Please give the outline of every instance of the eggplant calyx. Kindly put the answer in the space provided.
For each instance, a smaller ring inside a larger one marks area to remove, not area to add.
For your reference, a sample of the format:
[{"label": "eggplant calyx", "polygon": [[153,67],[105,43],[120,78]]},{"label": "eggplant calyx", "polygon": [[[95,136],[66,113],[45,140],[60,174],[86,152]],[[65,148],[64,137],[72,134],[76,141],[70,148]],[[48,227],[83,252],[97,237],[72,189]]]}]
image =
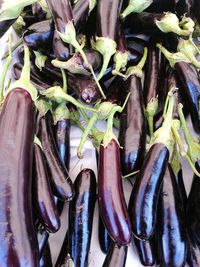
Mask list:
[{"label": "eggplant calyx", "polygon": [[97,0],[89,0],[89,15],[95,7],[97,3]]},{"label": "eggplant calyx", "polygon": [[158,97],[154,98],[153,98],[149,101],[145,110],[145,115],[147,119],[150,133],[150,137],[152,138],[153,136],[154,128],[153,119],[157,111],[158,107]]},{"label": "eggplant calyx", "polygon": [[46,90],[41,92],[41,95],[43,95],[47,98],[58,103],[60,103],[64,101],[64,100],[69,102],[76,106],[76,107],[80,108],[94,112],[96,112],[96,109],[89,107],[85,105],[83,105],[74,98],[71,96],[65,93],[62,88],[58,86],[54,86],[54,87],[49,88]]},{"label": "eggplant calyx", "polygon": [[173,113],[174,103],[174,93],[173,89],[171,89],[168,94],[169,99],[168,100],[168,105],[167,109],[162,126],[156,131],[155,131],[153,136],[151,140],[151,145],[155,144],[156,143],[161,143],[165,145],[168,149],[171,156],[174,145],[174,140],[172,130]]},{"label": "eggplant calyx", "polygon": [[181,165],[178,154],[177,145],[175,141],[174,150],[173,148],[172,158],[170,164],[173,170],[175,175],[177,176],[179,172],[181,169]]},{"label": "eggplant calyx", "polygon": [[51,62],[54,67],[65,69],[74,74],[80,74],[90,76],[90,72],[85,69],[82,64],[78,64],[77,60],[75,56],[75,55],[72,57],[67,61],[60,61],[56,59],[52,60]]},{"label": "eggplant calyx", "polygon": [[188,149],[187,153],[191,159],[193,163],[194,163],[200,159],[200,144],[197,142],[196,141],[191,134],[187,126],[182,109],[183,109],[183,105],[180,103],[179,102],[178,108],[178,112],[181,123],[181,127],[183,131],[184,136],[188,147]]},{"label": "eggplant calyx", "polygon": [[34,51],[35,57],[36,57],[35,60],[35,64],[38,68],[41,72],[42,70],[42,69],[45,65],[45,63],[48,58],[46,55],[44,55],[37,51]]},{"label": "eggplant calyx", "polygon": [[182,20],[179,22],[179,26],[183,28],[183,30],[187,30],[192,34],[194,31],[195,24],[193,20],[189,17],[183,16]]},{"label": "eggplant calyx", "polygon": [[200,52],[196,50],[198,49],[195,45],[189,38],[189,40],[185,40],[183,39],[181,40],[180,40],[177,48],[179,52],[183,53],[195,67],[200,68],[200,63],[196,58],[195,56]]},{"label": "eggplant calyx", "polygon": [[129,0],[129,4],[128,5],[121,15],[122,20],[123,19],[127,16],[133,12],[136,13],[140,13],[142,12],[153,3],[153,0]]},{"label": "eggplant calyx", "polygon": [[15,81],[10,87],[8,91],[8,92],[13,89],[17,87],[22,88],[30,93],[31,96],[33,101],[37,101],[36,100],[38,96],[37,90],[33,85],[30,80],[30,53],[28,47],[25,46],[24,49],[24,65],[22,69],[21,75],[19,80]]},{"label": "eggplant calyx", "polygon": [[91,40],[91,44],[93,49],[97,50],[103,57],[103,62],[101,70],[99,74],[98,75],[97,80],[99,81],[103,76],[108,66],[110,60],[112,56],[116,53],[116,49],[117,45],[116,42],[109,38],[103,37],[96,37],[96,43],[92,38]]},{"label": "eggplant calyx", "polygon": [[40,98],[36,100],[35,103],[36,107],[38,110],[41,117],[45,116],[45,115],[47,112],[52,110],[52,105],[51,101],[46,101],[48,100]]},{"label": "eggplant calyx", "polygon": [[128,60],[128,52],[126,51],[122,53],[123,52],[117,51],[114,56],[113,59],[115,63],[115,68],[112,72],[113,75],[117,75],[120,71],[122,69],[123,71],[126,67]]},{"label": "eggplant calyx", "polygon": [[186,55],[180,52],[172,53],[171,53],[164,47],[160,44],[158,44],[157,43],[156,48],[157,46],[167,59],[168,60],[171,67],[174,68],[174,65],[179,62],[183,62],[190,63],[190,61],[186,56]]},{"label": "eggplant calyx", "polygon": [[43,151],[43,147],[41,142],[37,136],[35,134],[34,139],[34,144],[38,145]]},{"label": "eggplant calyx", "polygon": [[192,33],[194,29],[181,29],[179,25],[179,20],[177,16],[173,13],[169,12],[166,12],[161,20],[155,20],[156,25],[162,32],[166,33],[173,32],[179,35],[188,36]]},{"label": "eggplant calyx", "polygon": [[66,102],[64,101],[60,103],[54,111],[53,113],[53,117],[54,125],[56,125],[58,121],[67,120],[69,119],[69,111],[66,105]]}]

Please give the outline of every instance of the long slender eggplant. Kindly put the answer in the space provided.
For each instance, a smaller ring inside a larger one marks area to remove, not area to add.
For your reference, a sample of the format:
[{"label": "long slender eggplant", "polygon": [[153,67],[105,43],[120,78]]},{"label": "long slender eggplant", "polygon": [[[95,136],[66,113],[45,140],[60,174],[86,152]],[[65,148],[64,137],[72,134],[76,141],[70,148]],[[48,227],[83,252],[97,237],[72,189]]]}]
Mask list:
[{"label": "long slender eggplant", "polygon": [[100,216],[99,214],[99,219],[98,232],[99,242],[101,250],[103,253],[107,254],[112,241],[109,235],[107,230],[106,229]]},{"label": "long slender eggplant", "polygon": [[[152,266],[155,264],[156,260],[156,256],[154,238],[153,238],[148,241],[143,241],[138,239],[134,237],[134,243],[136,247],[139,257],[141,264],[145,266]],[[132,217],[131,210],[131,206],[133,201],[133,197],[135,193],[133,189],[129,200],[129,204],[128,208],[130,215],[130,217]]]},{"label": "long slender eggplant", "polygon": [[60,159],[59,156],[53,136],[51,124],[52,123],[50,115],[50,113],[46,114],[46,115],[39,118],[39,125],[38,136],[42,144],[47,162],[48,169],[50,173],[50,177],[52,189],[54,194],[59,198],[63,200],[70,200],[73,198],[74,192],[73,185],[66,168]]},{"label": "long slender eggplant", "polygon": [[119,140],[120,144],[123,148],[121,152],[121,156],[122,168],[123,175],[125,175],[140,169],[144,158],[145,153],[146,139],[146,122],[144,114],[144,108],[142,92],[142,88],[141,79],[135,75],[131,75],[126,82],[127,90],[131,92],[131,94],[129,98],[128,103],[121,115],[120,125]]},{"label": "long slender eggplant", "polygon": [[89,252],[92,232],[92,227],[94,210],[96,199],[96,180],[94,172],[90,169],[83,169],[79,174],[76,179],[74,183],[75,191],[75,196],[69,206],[69,226],[68,230],[69,238],[69,253],[73,261],[75,266],[79,267],[87,266]]},{"label": "long slender eggplant", "polygon": [[181,196],[179,190],[175,175],[174,174],[172,168],[168,164],[165,174],[163,182],[162,191],[160,197],[158,213],[158,242],[160,243],[159,250],[161,266],[172,267],[180,267],[185,266],[186,261],[187,249],[187,237],[185,223],[185,213]]},{"label": "long slender eggplant", "polygon": [[[197,243],[198,247],[200,244],[200,227],[199,229],[200,211],[199,206],[198,204],[200,200],[199,188],[200,188],[200,180],[198,176],[194,174],[192,184],[188,198],[187,205],[187,217],[186,215],[187,221],[187,226],[190,237],[193,241]],[[200,161],[197,161],[195,166],[198,171],[200,171]]]},{"label": "long slender eggplant", "polygon": [[60,220],[55,204],[54,199],[50,185],[49,177],[48,176],[46,164],[42,149],[41,148],[38,144],[34,144],[34,169],[35,187],[34,189],[35,199],[37,207],[38,215],[41,222],[45,227],[45,228],[51,232],[55,232],[59,230],[60,226]]},{"label": "long slender eggplant", "polygon": [[129,247],[125,246],[118,247],[115,243],[111,243],[108,253],[106,257],[102,266],[103,267],[125,267],[126,263],[127,254],[128,248]]},{"label": "long slender eggplant", "polygon": [[49,242],[47,242],[47,245],[46,245],[42,255],[42,258],[40,259],[39,266],[42,267],[48,267],[46,266],[50,267],[53,267],[51,256],[50,245],[49,247]]},{"label": "long slender eggplant", "polygon": [[[123,193],[121,171],[119,146],[116,140],[112,139],[106,146],[100,145],[99,155],[98,174],[98,194],[100,214],[104,224],[109,234],[113,240],[115,242],[119,245],[125,245],[130,243],[132,235],[131,234],[131,226],[125,201]],[[112,162],[112,165],[109,164]]]},{"label": "long slender eggplant", "polygon": [[15,88],[7,95],[2,108],[0,116],[0,136],[1,134],[0,143],[1,150],[0,159],[1,170],[0,175],[0,187],[1,197],[0,201],[1,205],[0,214],[1,222],[0,226],[1,240],[0,264],[2,267],[11,266],[30,266],[34,267],[39,266],[38,253],[38,249],[33,221],[32,204],[32,169],[33,147],[33,143],[35,127],[35,112],[34,103],[29,92],[22,88]]},{"label": "long slender eggplant", "polygon": [[[98,75],[97,79],[100,80],[103,76],[108,66],[110,60],[113,55],[115,54],[116,50],[116,44],[115,40],[116,36],[116,27],[121,5],[121,1],[119,0],[114,1],[110,0],[99,0],[97,6],[97,16],[96,20],[97,30],[95,41],[94,43],[93,41],[93,48],[94,48],[102,54],[103,58],[103,64],[100,72]],[[109,15],[112,14],[112,17]]]},{"label": "long slender eggplant", "polygon": [[51,20],[47,20],[39,22],[38,22],[32,25],[24,32],[23,36],[23,40],[28,47],[34,50],[40,50],[44,52],[46,51],[44,50],[49,50],[52,48],[53,36],[54,30],[54,26]]}]

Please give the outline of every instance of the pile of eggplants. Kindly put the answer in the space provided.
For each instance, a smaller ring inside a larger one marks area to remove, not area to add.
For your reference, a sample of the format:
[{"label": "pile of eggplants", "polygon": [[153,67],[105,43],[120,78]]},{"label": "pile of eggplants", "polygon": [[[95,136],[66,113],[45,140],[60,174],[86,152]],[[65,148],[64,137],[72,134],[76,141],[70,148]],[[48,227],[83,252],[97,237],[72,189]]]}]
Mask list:
[{"label": "pile of eggplants", "polygon": [[[92,241],[92,233],[99,237],[99,247],[106,256],[97,267],[126,267],[128,251],[134,249],[139,256],[135,255],[143,266],[180,267],[200,267],[200,73],[200,0],[60,0],[56,1],[18,0],[17,4],[7,0],[1,0],[0,5],[0,39],[8,37],[7,52],[2,56],[3,67],[0,73],[0,253],[0,267],[37,267],[64,266],[85,267],[93,261],[91,253]],[[77,149],[77,161],[85,156],[84,144],[89,138],[96,151],[98,169],[97,174],[90,168],[91,164],[85,161],[75,178],[70,177],[70,147],[71,125],[79,128],[82,132]],[[63,218],[69,227],[64,230],[64,241],[57,244],[59,253],[56,260],[52,261],[50,235],[62,229],[61,218],[68,202],[67,218]],[[96,203],[98,207],[98,233],[93,233]],[[181,166],[181,157],[188,161],[187,168],[191,168],[190,177]],[[7,32],[10,27],[17,33],[17,41]],[[187,196],[184,180],[192,184]],[[105,128],[99,128],[98,121],[105,121]],[[13,53],[16,49],[17,60],[13,61]]]}]

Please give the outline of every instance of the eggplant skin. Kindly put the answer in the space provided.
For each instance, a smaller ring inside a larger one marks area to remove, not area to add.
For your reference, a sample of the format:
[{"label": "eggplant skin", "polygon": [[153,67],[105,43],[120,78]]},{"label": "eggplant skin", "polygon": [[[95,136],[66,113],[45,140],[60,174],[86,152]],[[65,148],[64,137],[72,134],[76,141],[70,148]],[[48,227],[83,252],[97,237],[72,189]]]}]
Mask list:
[{"label": "eggplant skin", "polygon": [[106,229],[100,216],[99,214],[99,225],[98,230],[99,242],[101,250],[104,254],[107,254],[111,243],[112,241],[109,235],[107,230]]},{"label": "eggplant skin", "polygon": [[8,93],[4,102],[0,115],[0,223],[0,267],[6,267],[10,266],[15,267],[23,267],[27,266],[32,267],[38,267],[39,265],[38,247],[36,234],[34,226],[32,207],[32,168],[33,150],[35,127],[35,107],[29,92],[21,88],[16,88]]},{"label": "eggplant skin", "polygon": [[114,243],[112,242],[109,248],[108,254],[107,255],[102,266],[103,267],[125,267],[126,263],[127,254],[128,248],[128,246],[123,246],[119,247]]},{"label": "eggplant skin", "polygon": [[119,146],[116,140],[112,139],[106,147],[100,145],[99,157],[98,176],[98,192],[99,208],[101,217],[106,228],[113,241],[120,245],[125,245],[130,243],[132,238],[131,229],[131,225],[126,204],[123,192],[121,172]]},{"label": "eggplant skin", "polygon": [[164,178],[163,183],[162,191],[160,197],[158,212],[158,239],[159,245],[161,266],[170,267],[180,267],[185,266],[186,261],[187,249],[187,241],[185,219],[185,211],[183,207],[183,202],[179,190],[175,175],[170,165],[168,165]]},{"label": "eggplant skin", "polygon": [[86,267],[88,263],[88,257],[90,246],[92,231],[92,226],[93,220],[94,210],[96,199],[96,180],[94,172],[90,169],[83,169],[78,175],[74,183],[75,195],[69,206],[69,227],[68,231],[69,237],[69,253],[74,263],[74,266],[81,267]]},{"label": "eggplant skin", "polygon": [[164,175],[169,157],[169,152],[167,148],[163,143],[157,143],[152,145],[150,149],[147,153],[144,163],[134,185],[133,189],[134,191],[132,205],[130,202],[132,229],[133,233],[136,238],[143,240],[149,240],[154,233],[156,224],[157,210],[159,195]]}]

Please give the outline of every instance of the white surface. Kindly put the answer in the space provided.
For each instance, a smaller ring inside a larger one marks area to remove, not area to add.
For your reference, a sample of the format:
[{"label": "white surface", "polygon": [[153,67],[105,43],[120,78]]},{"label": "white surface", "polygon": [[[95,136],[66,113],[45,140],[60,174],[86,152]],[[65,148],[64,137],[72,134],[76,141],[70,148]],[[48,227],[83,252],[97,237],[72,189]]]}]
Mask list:
[{"label": "white surface", "polygon": [[[77,146],[81,135],[81,131],[72,125],[70,135],[71,148],[70,171],[70,176],[73,181],[82,168],[92,168],[97,175],[97,167],[95,150],[92,145],[91,141],[87,141],[84,147],[84,156],[81,160],[77,158],[76,153]],[[91,244],[89,258],[89,266],[97,267],[101,267],[104,260],[105,256],[101,251],[99,247],[98,238],[98,206],[96,202],[94,219],[93,224],[93,231]],[[55,264],[65,233],[66,233],[68,217],[67,212],[68,204],[66,204],[61,220],[61,227],[60,231],[55,234],[51,235],[50,240],[53,261]],[[126,265],[126,267],[141,267],[138,257],[132,245],[130,245],[128,251],[128,255]],[[184,178],[186,185],[187,192],[189,192],[190,187],[192,178],[193,175],[187,162],[183,161],[184,174]],[[5,50],[6,45],[7,35],[0,39],[0,59],[4,52],[7,48]],[[124,181],[124,190],[127,201],[129,198],[131,187],[129,182]],[[99,123],[98,125],[102,130],[105,126],[105,123]],[[0,60],[0,74],[2,70],[2,63]],[[16,53],[14,53],[14,57],[13,62],[16,61]],[[7,76],[11,76],[10,71]],[[14,43],[15,38],[14,36],[13,41]]]}]

